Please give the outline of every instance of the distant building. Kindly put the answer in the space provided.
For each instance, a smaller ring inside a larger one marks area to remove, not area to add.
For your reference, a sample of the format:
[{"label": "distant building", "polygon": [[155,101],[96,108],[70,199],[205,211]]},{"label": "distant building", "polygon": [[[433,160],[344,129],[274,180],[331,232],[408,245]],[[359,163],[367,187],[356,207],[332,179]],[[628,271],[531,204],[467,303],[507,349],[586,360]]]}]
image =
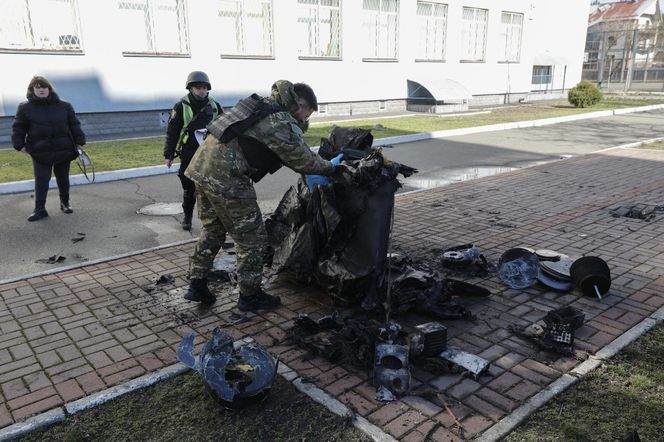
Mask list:
[{"label": "distant building", "polygon": [[184,93],[184,80],[191,70],[205,70],[213,83],[212,95],[228,107],[252,92],[267,93],[272,81],[282,78],[310,83],[319,96],[320,114],[337,115],[412,109],[433,112],[467,109],[468,105],[500,104],[525,98],[534,93],[554,98],[580,80],[589,3],[576,0],[112,0],[3,0],[0,18],[0,142],[18,103],[24,100],[25,87],[34,73],[50,78],[63,98],[72,102],[91,133],[160,129],[172,104]]},{"label": "distant building", "polygon": [[609,3],[593,4],[589,15],[586,48],[584,56],[583,77],[600,83],[634,81],[655,81],[659,82],[664,80],[664,36],[661,0],[624,0]]}]

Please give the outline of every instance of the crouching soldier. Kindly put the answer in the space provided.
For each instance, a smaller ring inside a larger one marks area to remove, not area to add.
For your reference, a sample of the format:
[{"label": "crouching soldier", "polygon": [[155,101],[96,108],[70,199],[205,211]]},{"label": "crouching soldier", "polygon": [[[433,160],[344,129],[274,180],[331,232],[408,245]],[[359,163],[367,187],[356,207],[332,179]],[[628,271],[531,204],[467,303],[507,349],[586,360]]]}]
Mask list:
[{"label": "crouching soldier", "polygon": [[237,255],[236,271],[239,288],[238,309],[244,311],[275,308],[280,305],[280,298],[266,293],[261,287],[263,263],[268,241],[266,231],[252,181],[257,182],[268,173],[273,173],[284,165],[299,173],[347,177],[349,172],[345,165],[336,166],[312,151],[302,138],[310,116],[317,108],[317,98],[309,85],[281,80],[272,85],[270,97],[262,98],[255,94],[241,101],[230,110],[208,125],[208,136],[194,156],[184,174],[196,183],[199,216],[202,224],[200,236],[190,263],[190,286],[184,299],[210,304],[216,299],[207,286],[207,275],[228,232],[235,243]]},{"label": "crouching soldier", "polygon": [[166,166],[170,168],[175,157],[179,155],[181,159],[180,168],[178,174],[183,190],[183,202],[182,206],[184,215],[181,225],[184,230],[191,231],[193,211],[196,199],[194,182],[187,178],[184,173],[199,145],[194,132],[199,129],[203,129],[215,118],[223,112],[221,106],[208,95],[211,85],[208,75],[201,71],[193,71],[188,76],[186,82],[186,89],[190,92],[176,103],[171,112],[168,124],[166,138],[163,151]]}]

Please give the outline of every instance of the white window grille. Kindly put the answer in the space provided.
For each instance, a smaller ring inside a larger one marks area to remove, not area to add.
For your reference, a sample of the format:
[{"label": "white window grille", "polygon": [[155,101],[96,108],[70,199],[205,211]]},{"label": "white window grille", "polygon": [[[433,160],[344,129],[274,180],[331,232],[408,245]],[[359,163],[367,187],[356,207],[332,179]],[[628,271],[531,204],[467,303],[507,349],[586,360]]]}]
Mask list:
[{"label": "white window grille", "polygon": [[221,54],[228,56],[245,56],[272,57],[273,53],[272,32],[272,0],[219,0],[219,9],[218,14],[220,21],[219,37],[215,37],[215,41],[221,44]]},{"label": "white window grille", "polygon": [[501,17],[501,39],[504,43],[504,52],[501,61],[514,62],[519,62],[520,60],[521,41],[522,37],[523,19],[523,14],[506,12],[502,12]]},{"label": "white window grille", "polygon": [[387,105],[386,101],[382,100],[378,102],[378,108],[379,112],[382,112],[387,110]]},{"label": "white window grille", "polygon": [[485,61],[485,54],[488,19],[488,10],[475,8],[471,8],[463,7],[463,13],[462,36],[462,61]]},{"label": "white window grille", "polygon": [[125,1],[121,0],[117,2],[121,17],[124,53],[171,55],[189,55],[188,25],[185,4],[185,0],[131,0]]},{"label": "white window grille", "polygon": [[81,47],[79,21],[76,0],[3,0],[0,16],[0,49],[24,51],[29,50],[68,51],[81,51]]},{"label": "white window grille", "polygon": [[555,67],[550,65],[533,65],[531,91],[536,92],[548,92],[549,90],[553,90],[553,84]]},{"label": "white window grille", "polygon": [[328,113],[328,104],[320,104],[319,102],[317,114],[318,113],[320,115],[324,115]]},{"label": "white window grille", "polygon": [[366,50],[367,58],[390,59],[397,59],[398,27],[398,22],[399,0],[363,0],[363,27],[365,39],[367,46]]},{"label": "white window grille", "polygon": [[541,87],[542,85],[546,86],[552,83],[552,66],[548,65],[534,65],[532,73],[532,84],[536,85]]},{"label": "white window grille", "polygon": [[341,39],[340,30],[340,0],[298,0],[299,10],[297,22],[300,34],[300,39],[301,45],[298,52],[300,56],[323,57],[340,57],[340,43]]},{"label": "white window grille", "polygon": [[443,61],[445,58],[445,41],[447,18],[447,5],[435,2],[425,1],[417,1],[417,39],[418,43],[417,50],[417,59],[422,60],[430,60]]}]

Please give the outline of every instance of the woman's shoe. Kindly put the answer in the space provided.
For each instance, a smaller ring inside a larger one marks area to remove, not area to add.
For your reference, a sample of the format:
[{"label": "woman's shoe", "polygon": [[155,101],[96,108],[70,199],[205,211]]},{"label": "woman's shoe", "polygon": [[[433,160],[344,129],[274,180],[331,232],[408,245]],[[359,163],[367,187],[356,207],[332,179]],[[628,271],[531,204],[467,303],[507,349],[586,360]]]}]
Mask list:
[{"label": "woman's shoe", "polygon": [[73,210],[69,204],[69,203],[62,202],[61,201],[60,206],[61,211],[65,213],[65,214],[69,214],[73,213]]},{"label": "woman's shoe", "polygon": [[49,216],[47,211],[43,208],[39,209],[35,209],[35,211],[29,216],[27,220],[31,222],[39,220]]}]

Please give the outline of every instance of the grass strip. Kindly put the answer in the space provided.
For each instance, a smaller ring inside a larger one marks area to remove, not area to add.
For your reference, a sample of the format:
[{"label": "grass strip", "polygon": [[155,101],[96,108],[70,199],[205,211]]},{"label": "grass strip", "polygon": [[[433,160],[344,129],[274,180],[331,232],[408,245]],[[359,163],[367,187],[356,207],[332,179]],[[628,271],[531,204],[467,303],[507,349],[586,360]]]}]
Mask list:
[{"label": "grass strip", "polygon": [[72,442],[95,441],[155,441],[223,441],[244,442],[267,441],[308,441],[371,442],[370,438],[354,428],[349,420],[335,415],[297,390],[290,384],[279,377],[267,398],[262,402],[240,410],[223,409],[206,393],[201,378],[192,372],[152,386],[120,397],[99,406],[68,417],[63,422],[30,433],[19,440],[23,442],[30,441],[61,441]]},{"label": "grass strip", "polygon": [[[580,114],[590,112],[663,103],[664,100],[628,99],[609,98],[590,108],[575,108],[563,101],[539,102],[509,106],[493,109],[490,113],[464,116],[445,117],[429,115],[379,119],[358,120],[336,123],[337,126],[371,129],[375,138],[381,138],[418,133],[530,120]],[[163,157],[162,153],[164,137],[156,137],[146,139],[118,141],[92,142],[86,146],[86,150],[93,160],[97,172],[158,165],[163,164]],[[0,183],[32,179],[33,175],[32,165],[29,156],[17,153],[14,149],[0,150]],[[312,125],[305,135],[305,139],[311,146],[318,146],[321,138],[327,137],[333,124]],[[78,173],[76,166],[72,165],[72,174]]]},{"label": "grass strip", "polygon": [[538,441],[575,441],[579,442],[594,441],[620,441],[630,432],[636,430],[643,441],[662,440],[662,418],[664,414],[664,324],[660,323],[620,353],[565,392],[555,398],[504,439],[507,442]]}]

